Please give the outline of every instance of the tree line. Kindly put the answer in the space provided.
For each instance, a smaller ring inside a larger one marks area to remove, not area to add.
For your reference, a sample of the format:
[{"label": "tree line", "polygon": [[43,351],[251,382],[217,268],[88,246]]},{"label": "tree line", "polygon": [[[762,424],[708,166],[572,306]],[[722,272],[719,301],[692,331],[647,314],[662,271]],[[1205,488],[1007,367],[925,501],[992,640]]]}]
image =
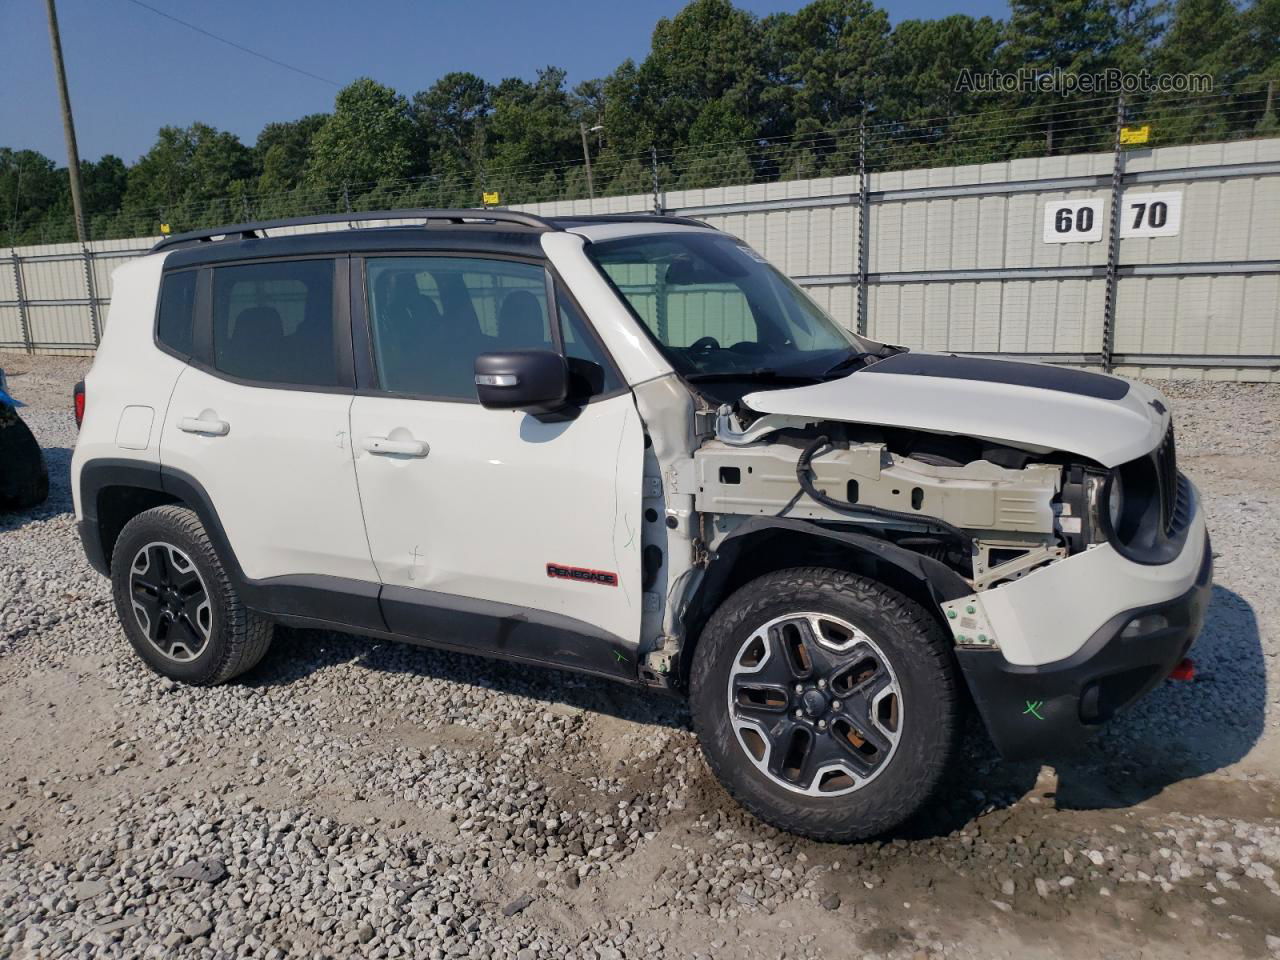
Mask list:
[{"label": "tree line", "polygon": [[[606,77],[568,86],[565,70],[549,65],[530,80],[511,76],[495,84],[470,72],[451,72],[410,97],[363,76],[338,92],[332,112],[266,124],[253,145],[203,123],[161,127],[154,145],[131,166],[112,154],[82,164],[86,217],[92,238],[154,233],[161,221],[175,228],[311,212],[403,206],[475,206],[482,190],[499,190],[504,203],[587,196],[581,130],[588,133],[596,194],[646,192],[656,175],[668,189],[848,172],[861,160],[875,170],[1110,148],[1116,99],[1036,89],[957,89],[962,72],[1099,74],[1107,70],[1210,76],[1217,92],[1209,98],[1179,93],[1129,97],[1133,109],[1155,124],[1157,144],[1276,132],[1274,93],[1280,73],[1280,0],[1013,0],[1008,20],[958,15],[893,24],[871,0],[815,0],[796,12],[757,17],[725,0],[693,0],[673,17],[658,21],[643,61],[626,60]],[[66,170],[36,151],[0,147],[0,219],[12,244],[73,238]]]}]

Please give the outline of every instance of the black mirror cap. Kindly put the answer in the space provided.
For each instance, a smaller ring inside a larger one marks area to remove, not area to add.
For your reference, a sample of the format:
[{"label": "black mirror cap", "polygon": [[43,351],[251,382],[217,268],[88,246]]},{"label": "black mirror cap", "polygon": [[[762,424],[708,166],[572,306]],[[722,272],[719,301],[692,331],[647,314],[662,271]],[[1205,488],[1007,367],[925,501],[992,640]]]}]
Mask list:
[{"label": "black mirror cap", "polygon": [[568,368],[563,355],[543,349],[484,353],[476,356],[474,366],[478,400],[487,409],[514,409],[536,414],[552,413],[566,406],[569,383]]}]

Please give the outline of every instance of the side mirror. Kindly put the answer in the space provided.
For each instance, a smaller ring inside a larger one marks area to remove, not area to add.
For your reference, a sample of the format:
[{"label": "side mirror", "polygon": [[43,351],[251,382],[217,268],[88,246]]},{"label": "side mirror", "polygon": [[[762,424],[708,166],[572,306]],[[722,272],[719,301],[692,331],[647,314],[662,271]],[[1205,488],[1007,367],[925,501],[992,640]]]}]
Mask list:
[{"label": "side mirror", "polygon": [[553,412],[565,406],[569,382],[567,365],[564,357],[554,351],[540,350],[483,353],[475,357],[474,367],[476,388],[479,402],[488,409],[516,409],[536,414]]}]

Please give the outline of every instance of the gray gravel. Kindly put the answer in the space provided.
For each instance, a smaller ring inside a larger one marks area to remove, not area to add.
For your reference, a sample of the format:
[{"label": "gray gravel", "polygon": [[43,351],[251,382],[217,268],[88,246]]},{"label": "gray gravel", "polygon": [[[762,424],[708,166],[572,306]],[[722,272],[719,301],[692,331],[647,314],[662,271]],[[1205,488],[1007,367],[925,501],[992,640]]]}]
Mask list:
[{"label": "gray gravel", "polygon": [[1163,383],[1178,412],[1181,461],[1205,493],[1219,559],[1211,621],[1196,650],[1198,681],[1164,686],[1110,728],[1077,760],[1054,769],[999,763],[978,736],[939,806],[895,839],[846,848],[804,842],[762,827],[728,801],[703,766],[681,705],[600,682],[376,641],[283,629],[265,662],[241,682],[209,690],[187,689],[146,672],[119,631],[106,586],[79,553],[65,475],[74,434],[68,394],[82,361],[0,357],[50,460],[54,491],[45,507],[0,522],[0,957],[563,957],[1280,956],[1280,729],[1277,596],[1280,387]]}]

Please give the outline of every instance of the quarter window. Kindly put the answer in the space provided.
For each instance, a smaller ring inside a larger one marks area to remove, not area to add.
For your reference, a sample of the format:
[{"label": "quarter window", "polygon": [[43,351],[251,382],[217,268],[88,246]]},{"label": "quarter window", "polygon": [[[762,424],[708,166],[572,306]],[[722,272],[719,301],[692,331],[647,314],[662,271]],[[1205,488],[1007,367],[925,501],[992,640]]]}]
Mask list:
[{"label": "quarter window", "polygon": [[571,395],[573,399],[586,398],[603,393],[610,393],[620,388],[622,384],[619,376],[607,359],[602,349],[589,330],[584,318],[568,299],[561,292],[557,297],[564,351],[567,358],[571,377]]},{"label": "quarter window", "polygon": [[197,276],[197,270],[189,270],[165,275],[161,285],[156,334],[158,341],[183,357],[190,357],[193,349],[193,323]]},{"label": "quarter window", "polygon": [[334,336],[333,299],[334,262],[328,259],[255,263],[215,268],[213,280],[213,356],[215,369],[237,378],[274,383],[326,387],[339,385]]}]

